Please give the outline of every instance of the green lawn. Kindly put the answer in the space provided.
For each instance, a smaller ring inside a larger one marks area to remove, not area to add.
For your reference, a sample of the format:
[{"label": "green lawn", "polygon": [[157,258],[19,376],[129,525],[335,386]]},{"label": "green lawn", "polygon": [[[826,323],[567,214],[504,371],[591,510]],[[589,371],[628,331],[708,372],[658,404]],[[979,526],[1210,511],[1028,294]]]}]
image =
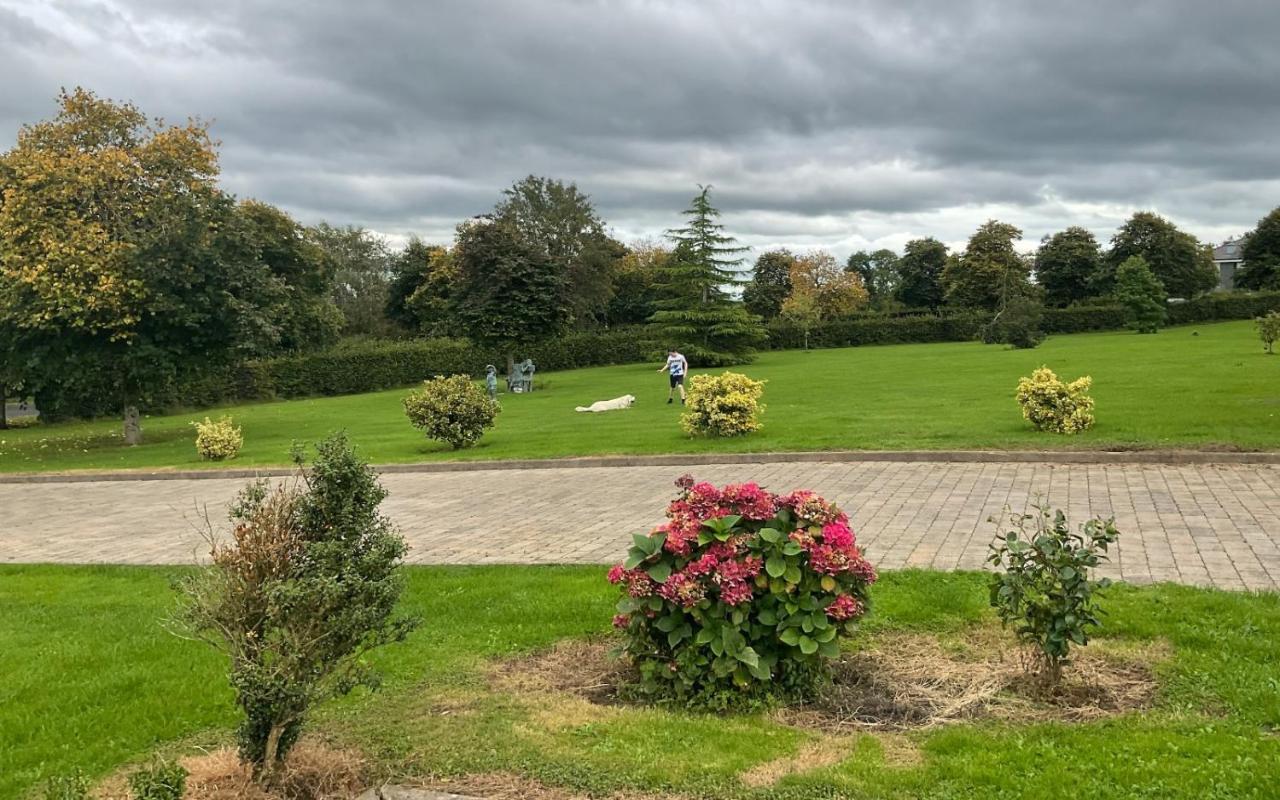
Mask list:
[{"label": "green lawn", "polygon": [[[679,407],[665,405],[666,377],[641,364],[540,375],[542,390],[529,395],[503,395],[498,424],[477,447],[457,453],[421,437],[408,423],[401,407],[402,389],[364,395],[253,404],[230,409],[246,433],[244,451],[230,466],[286,464],[291,441],[316,439],[345,427],[366,457],[376,463],[464,459],[547,458],[580,455],[859,449],[1228,447],[1254,450],[1280,448],[1280,357],[1264,355],[1250,321],[1168,329],[1150,337],[1121,332],[1052,337],[1036,350],[1021,351],[969,342],[766,353],[741,371],[766,381],[764,431],[733,440],[696,440],[685,437],[678,426]],[[194,453],[192,422],[204,412],[145,419],[146,444],[124,448],[115,420],[0,431],[0,472],[205,466]],[[1045,364],[1065,378],[1093,375],[1098,421],[1094,429],[1072,439],[1034,432],[1022,419],[1012,395],[1018,378]],[[631,393],[638,399],[631,410],[595,415],[575,414],[574,406]]]},{"label": "green lawn", "polygon": [[[762,716],[722,717],[618,707],[585,721],[547,728],[533,703],[490,687],[483,670],[488,660],[607,630],[614,597],[599,568],[504,568],[410,568],[406,606],[426,619],[422,630],[378,657],[389,678],[382,692],[349,697],[320,711],[313,728],[335,742],[363,749],[383,775],[440,776],[505,771],[584,793],[641,790],[707,797],[871,798],[1061,797],[1065,787],[1087,798],[1273,798],[1280,754],[1280,595],[1208,591],[1174,586],[1116,587],[1107,597],[1108,627],[1100,646],[1166,641],[1173,654],[1160,668],[1157,707],[1102,722],[1059,724],[972,723],[907,734],[920,759],[906,764],[887,762],[879,739],[862,733],[840,763],[790,777],[753,795],[738,779],[742,770],[792,753],[819,735],[777,724]],[[170,605],[172,569],[5,566],[0,573],[0,797],[18,797],[50,775],[78,768],[101,776],[158,748],[190,751],[193,742],[226,741],[233,714],[217,657],[201,646],[173,638],[159,626]],[[876,608],[868,629],[955,632],[991,619],[980,574],[890,573],[874,589]]]}]

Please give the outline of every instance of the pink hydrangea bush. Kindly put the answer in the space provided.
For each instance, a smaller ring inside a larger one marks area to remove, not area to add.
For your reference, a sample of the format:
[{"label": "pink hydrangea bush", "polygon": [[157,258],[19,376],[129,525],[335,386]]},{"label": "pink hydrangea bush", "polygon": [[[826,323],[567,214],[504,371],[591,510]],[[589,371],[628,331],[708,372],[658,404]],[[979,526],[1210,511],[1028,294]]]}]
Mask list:
[{"label": "pink hydrangea bush", "polygon": [[827,672],[827,662],[839,654],[838,638],[852,633],[868,608],[868,587],[877,579],[875,570],[858,547],[844,511],[808,490],[777,496],[752,483],[716,487],[685,476],[676,482],[681,494],[667,508],[667,521],[647,535],[637,534],[626,561],[610,569],[608,578],[622,593],[613,625],[625,634],[624,655],[637,668],[638,680],[631,690],[645,699],[718,709],[750,706],[811,695]]}]

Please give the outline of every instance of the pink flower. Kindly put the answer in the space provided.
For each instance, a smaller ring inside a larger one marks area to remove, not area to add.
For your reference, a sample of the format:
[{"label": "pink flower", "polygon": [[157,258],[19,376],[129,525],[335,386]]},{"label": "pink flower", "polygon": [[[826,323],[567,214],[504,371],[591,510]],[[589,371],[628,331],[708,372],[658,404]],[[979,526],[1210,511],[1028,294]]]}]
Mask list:
[{"label": "pink flower", "polygon": [[753,589],[748,583],[736,581],[735,582],[723,583],[720,588],[720,599],[729,606],[736,606],[751,600],[753,596]]},{"label": "pink flower", "polygon": [[724,561],[720,563],[716,575],[717,581],[723,584],[742,582],[755,577],[760,571],[763,565],[760,557],[749,557],[742,561]]},{"label": "pink flower", "polygon": [[863,607],[860,601],[853,597],[846,595],[841,595],[825,608],[826,616],[839,621],[848,620],[863,613]]},{"label": "pink flower", "polygon": [[695,483],[695,480],[692,475],[686,473],[677,478],[675,482],[675,485],[682,490],[686,491],[693,487]]},{"label": "pink flower", "polygon": [[608,573],[607,577],[609,584],[617,584],[622,581],[626,571],[621,563],[611,568]]},{"label": "pink flower", "polygon": [[799,490],[779,499],[782,505],[792,510],[801,521],[821,525],[833,522],[847,522],[847,516],[835,506],[809,490]]},{"label": "pink flower", "polygon": [[625,614],[619,614],[613,617],[612,622],[613,627],[617,629],[626,629],[630,623],[630,616]]},{"label": "pink flower", "polygon": [[746,519],[758,521],[770,519],[776,514],[778,506],[777,498],[759,487],[755,482],[726,486],[722,492],[721,503]]},{"label": "pink flower", "polygon": [[694,607],[705,597],[706,587],[695,577],[682,572],[672,573],[658,589],[658,594],[665,599],[686,609]]},{"label": "pink flower", "polygon": [[824,525],[822,529],[822,537],[824,543],[840,549],[844,549],[854,546],[854,535],[846,523],[835,521]]},{"label": "pink flower", "polygon": [[627,586],[627,593],[634,598],[640,598],[652,596],[656,587],[656,583],[647,573],[642,570],[637,569],[626,572],[625,579]]}]

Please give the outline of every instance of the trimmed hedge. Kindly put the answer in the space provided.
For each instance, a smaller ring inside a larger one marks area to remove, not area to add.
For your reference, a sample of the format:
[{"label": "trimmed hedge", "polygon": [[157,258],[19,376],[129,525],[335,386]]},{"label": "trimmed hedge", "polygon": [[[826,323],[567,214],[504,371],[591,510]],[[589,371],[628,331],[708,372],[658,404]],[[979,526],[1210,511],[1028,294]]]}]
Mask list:
[{"label": "trimmed hedge", "polygon": [[1178,325],[1217,321],[1253,319],[1274,310],[1280,310],[1280,291],[1259,292],[1228,292],[1208,294],[1186,302],[1168,304],[1167,325]]},{"label": "trimmed hedge", "polygon": [[[819,324],[810,330],[809,341],[811,347],[825,348],[879,344],[916,343],[971,340],[976,337],[980,328],[988,319],[982,314],[959,314],[947,316],[926,315],[893,317],[881,316],[868,316],[833,320]],[[777,318],[768,324],[770,349],[798,349],[804,347],[804,334],[802,328]]]},{"label": "trimmed hedge", "polygon": [[[488,352],[463,340],[426,339],[399,341],[375,340],[349,340],[327,350],[250,362],[185,381],[171,393],[169,405],[196,406],[228,401],[354,394],[412,385],[438,375],[467,374],[479,378],[487,364],[497,365],[501,374],[505,369],[505,354]],[[640,328],[594,333],[578,333],[515,352],[518,358],[532,358],[540,371],[564,370],[602,365],[638,362],[654,358],[659,348]]]}]

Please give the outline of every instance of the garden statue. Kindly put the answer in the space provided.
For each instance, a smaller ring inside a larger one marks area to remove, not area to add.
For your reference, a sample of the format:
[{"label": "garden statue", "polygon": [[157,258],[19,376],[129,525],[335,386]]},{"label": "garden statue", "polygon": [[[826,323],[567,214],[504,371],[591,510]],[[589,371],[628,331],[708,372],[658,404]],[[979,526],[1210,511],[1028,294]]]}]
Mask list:
[{"label": "garden statue", "polygon": [[532,359],[527,359],[514,365],[511,372],[507,378],[508,390],[516,393],[529,392],[533,391],[533,379],[536,367]]},{"label": "garden statue", "polygon": [[491,399],[496,399],[497,389],[496,366],[491,364],[486,366],[485,385],[488,393]]}]

